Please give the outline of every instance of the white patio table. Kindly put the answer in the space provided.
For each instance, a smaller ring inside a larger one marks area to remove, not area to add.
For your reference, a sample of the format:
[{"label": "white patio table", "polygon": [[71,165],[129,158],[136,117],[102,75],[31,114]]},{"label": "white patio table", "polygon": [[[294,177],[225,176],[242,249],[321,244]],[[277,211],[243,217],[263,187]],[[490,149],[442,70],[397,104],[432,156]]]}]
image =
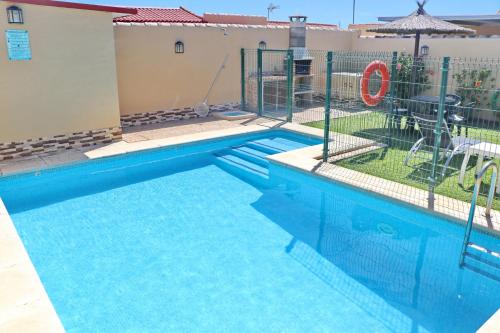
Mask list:
[{"label": "white patio table", "polygon": [[[461,168],[459,178],[459,184],[463,186],[464,179],[467,165],[471,155],[478,155],[478,158],[476,166],[476,172],[480,171],[481,167],[483,166],[483,162],[485,157],[490,158],[500,158],[500,145],[486,142],[481,142],[476,144],[469,147],[466,151],[464,159]],[[500,174],[497,177],[497,183],[496,192],[500,195]]]}]

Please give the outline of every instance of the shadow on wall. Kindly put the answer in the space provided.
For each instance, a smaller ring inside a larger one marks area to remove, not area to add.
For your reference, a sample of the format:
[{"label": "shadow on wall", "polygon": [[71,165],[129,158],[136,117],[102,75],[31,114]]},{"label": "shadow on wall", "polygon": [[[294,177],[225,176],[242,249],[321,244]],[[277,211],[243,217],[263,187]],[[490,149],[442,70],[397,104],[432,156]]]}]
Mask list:
[{"label": "shadow on wall", "polygon": [[[289,33],[287,27],[228,27],[223,30],[219,27],[155,26],[115,26],[115,40],[121,115],[159,111],[193,106],[202,102],[226,54],[230,54],[227,63],[208,100],[209,105],[240,101],[241,71],[240,48],[256,49],[261,41],[266,41],[267,48],[280,49],[287,49],[289,44]],[[350,49],[352,42],[352,32],[343,31],[315,30],[308,29],[307,46],[312,49],[330,49],[337,48]],[[175,53],[175,43],[180,40],[184,43],[184,53]],[[247,64],[256,68],[256,58],[247,59]]]}]

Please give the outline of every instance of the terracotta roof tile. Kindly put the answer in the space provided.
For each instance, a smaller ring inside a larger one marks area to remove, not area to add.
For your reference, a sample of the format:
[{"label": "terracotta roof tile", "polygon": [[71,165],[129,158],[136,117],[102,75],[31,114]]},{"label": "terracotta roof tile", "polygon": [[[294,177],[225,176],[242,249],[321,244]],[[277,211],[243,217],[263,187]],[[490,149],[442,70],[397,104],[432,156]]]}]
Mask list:
[{"label": "terracotta roof tile", "polygon": [[[197,15],[183,7],[177,8],[133,8],[137,10],[137,14],[120,17],[114,19],[114,22],[135,23],[208,23],[239,24],[287,27],[289,26],[289,22],[283,21],[267,21],[265,17],[229,14],[212,14],[206,13],[207,21],[204,17]],[[339,26],[332,24],[310,23],[308,21],[308,26],[312,27],[335,28]]]},{"label": "terracotta roof tile", "polygon": [[137,8],[137,14],[120,17],[114,19],[114,22],[160,22],[164,23],[168,22],[173,23],[202,23],[203,21],[202,17],[199,16],[182,7],[178,8]]}]

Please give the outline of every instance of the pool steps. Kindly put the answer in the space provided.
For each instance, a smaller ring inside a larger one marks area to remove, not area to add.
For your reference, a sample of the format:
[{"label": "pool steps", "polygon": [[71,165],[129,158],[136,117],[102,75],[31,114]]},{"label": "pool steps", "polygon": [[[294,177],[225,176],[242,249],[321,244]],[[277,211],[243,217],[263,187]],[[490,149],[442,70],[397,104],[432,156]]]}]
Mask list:
[{"label": "pool steps", "polygon": [[296,149],[307,147],[308,145],[298,142],[282,138],[274,138],[270,139],[264,139],[252,141],[247,143],[250,147],[262,150],[268,152],[272,154],[280,153]]},{"label": "pool steps", "polygon": [[268,170],[267,168],[232,154],[228,153],[229,154],[217,155],[217,160],[223,160],[224,162],[243,170],[247,171],[251,171],[253,173],[257,173],[263,176],[268,177]]},{"label": "pool steps", "polygon": [[269,179],[269,168],[268,170],[269,161],[265,158],[269,155],[281,153],[300,148],[307,147],[308,145],[292,140],[276,137],[250,141],[238,146],[233,147],[214,153],[216,164],[220,167],[229,172],[236,175],[256,182],[261,185],[266,185]]},{"label": "pool steps", "polygon": [[250,142],[246,145],[249,147],[254,149],[259,150],[267,154],[267,155],[271,155],[284,152],[285,151],[278,148],[270,146],[269,145],[265,143],[254,142]]},{"label": "pool steps", "polygon": [[269,163],[267,159],[266,160],[267,153],[245,146],[241,146],[243,147],[239,147],[231,149],[231,153],[239,157],[248,161],[250,161],[262,166],[267,166]]}]

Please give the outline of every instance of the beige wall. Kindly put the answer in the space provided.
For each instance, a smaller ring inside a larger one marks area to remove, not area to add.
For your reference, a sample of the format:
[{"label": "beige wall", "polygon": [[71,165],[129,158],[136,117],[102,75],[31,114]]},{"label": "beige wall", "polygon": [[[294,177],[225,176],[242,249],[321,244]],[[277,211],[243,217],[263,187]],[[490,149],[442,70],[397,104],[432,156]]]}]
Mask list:
[{"label": "beige wall", "polygon": [[236,15],[238,14],[223,14],[207,13],[203,13],[203,22],[211,23],[228,24],[236,24],[267,25],[267,18],[264,16]]},{"label": "beige wall", "polygon": [[[423,37],[421,41],[420,45],[428,45],[430,49],[428,54],[433,57],[441,57],[446,56],[467,58],[471,57],[484,58],[496,58],[500,57],[500,38],[493,37],[491,38],[433,38]],[[368,51],[404,51],[413,54],[414,42],[414,38],[355,38],[353,44],[353,50]]]},{"label": "beige wall", "polygon": [[[268,48],[284,49],[288,47],[288,28],[245,27],[229,26],[225,37],[221,28],[212,26],[117,26],[113,27],[111,13],[29,5],[22,5],[26,24],[22,25],[8,25],[5,19],[0,21],[1,30],[16,28],[29,30],[33,57],[31,61],[8,61],[5,38],[0,46],[0,142],[71,133],[84,130],[119,126],[119,115],[188,107],[202,101],[226,53],[229,54],[228,62],[213,90],[208,102],[212,104],[240,101],[240,48],[257,48],[259,41],[266,41]],[[307,46],[312,50],[412,51],[414,39],[382,38],[357,38],[357,32],[308,29]],[[444,39],[424,38],[422,43],[430,46],[431,56],[496,57],[500,56],[500,43],[498,38],[464,38]],[[185,42],[185,54],[174,54],[174,44],[178,39]],[[0,2],[0,11],[4,12],[8,3]],[[255,57],[246,62],[256,62]]]},{"label": "beige wall", "polygon": [[496,24],[483,24],[485,25],[477,26],[471,26],[463,25],[464,27],[472,29],[476,31],[476,35],[500,35],[500,25]]},{"label": "beige wall", "polygon": [[[72,133],[77,131],[110,127],[119,125],[119,108],[117,95],[115,56],[111,13],[21,4],[17,6],[23,9],[25,25],[8,24],[5,15],[8,3],[0,2],[0,29],[2,33],[0,47],[0,142],[4,142]],[[6,29],[24,29],[29,31],[32,53],[32,61],[8,61],[5,36]]]},{"label": "beige wall", "polygon": [[[349,31],[341,31],[319,30],[308,30],[307,37],[307,47],[312,50],[347,50],[351,49],[354,37],[353,33]],[[286,30],[286,43],[288,43],[288,30]]]},{"label": "beige wall", "polygon": [[[240,48],[255,49],[261,40],[266,41],[268,48],[283,49],[288,48],[288,28],[244,27],[227,26],[228,36],[225,36],[221,28],[208,26],[194,27],[174,25],[166,26],[115,26],[115,39],[117,59],[120,111],[122,115],[187,107],[191,107],[202,101],[227,52],[229,56],[228,62],[208,99],[209,104],[240,102]],[[406,51],[413,52],[414,39],[392,38],[358,38],[359,32],[307,29],[307,47],[312,50]],[[421,42],[430,46],[430,56],[435,57],[449,56],[472,57],[498,57],[500,53],[500,40],[496,38],[424,38]],[[174,54],[174,43],[181,39],[185,44],[185,54]],[[247,59],[248,66],[256,68],[256,56]],[[280,56],[276,56],[276,63],[281,63]],[[324,81],[318,76],[319,83]]]},{"label": "beige wall", "polygon": [[[361,36],[369,37],[378,36],[395,36],[395,34],[388,34],[372,32],[366,31],[373,28],[382,26],[384,23],[370,23],[368,24],[349,24],[348,29],[359,32]],[[471,29],[475,31],[475,35],[480,36],[496,35],[500,35],[500,25],[496,24],[483,24],[485,25],[475,26],[462,25],[463,27]]]},{"label": "beige wall", "polygon": [[[240,102],[240,48],[257,48],[260,41],[265,41],[268,48],[281,49],[288,49],[288,29],[278,28],[250,27],[251,28],[231,27],[226,28],[228,35],[224,37],[224,32],[217,27],[153,26],[115,26],[115,38],[117,59],[118,81],[121,114],[129,114],[192,106],[203,100],[216,73],[223,61],[225,54],[229,54],[228,62],[213,90],[209,98],[209,104],[232,102]],[[308,29],[307,46],[312,49],[343,49],[350,48],[352,43],[352,33],[344,32]],[[174,43],[181,39],[185,44],[185,54],[174,54]],[[247,59],[249,63],[257,59]]]}]

